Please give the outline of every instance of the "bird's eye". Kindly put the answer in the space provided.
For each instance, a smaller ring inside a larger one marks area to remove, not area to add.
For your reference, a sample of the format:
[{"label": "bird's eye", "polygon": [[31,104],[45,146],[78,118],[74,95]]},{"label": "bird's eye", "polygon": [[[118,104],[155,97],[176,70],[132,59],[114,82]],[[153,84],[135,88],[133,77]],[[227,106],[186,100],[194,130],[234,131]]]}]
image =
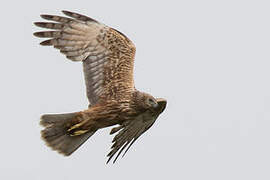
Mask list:
[{"label": "bird's eye", "polygon": [[148,101],[151,105],[155,105],[156,103],[154,99],[153,98],[149,98]]},{"label": "bird's eye", "polygon": [[149,105],[151,105],[153,107],[157,107],[158,104],[157,103],[155,100],[156,99],[150,98],[148,100]]}]

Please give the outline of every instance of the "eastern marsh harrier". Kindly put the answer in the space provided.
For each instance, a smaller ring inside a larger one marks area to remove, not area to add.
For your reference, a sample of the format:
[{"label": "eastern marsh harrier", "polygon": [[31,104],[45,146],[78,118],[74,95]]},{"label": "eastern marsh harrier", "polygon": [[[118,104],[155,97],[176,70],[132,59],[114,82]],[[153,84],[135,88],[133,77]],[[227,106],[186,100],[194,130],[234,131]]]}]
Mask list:
[{"label": "eastern marsh harrier", "polygon": [[162,113],[166,106],[166,100],[161,98],[156,98],[146,93],[136,90],[134,86],[133,73],[135,50],[134,44],[124,35],[118,31],[103,24],[89,17],[68,11],[62,11],[67,17],[48,15],[41,15],[42,18],[53,22],[34,22],[36,26],[53,30],[33,33],[36,37],[49,38],[39,44],[46,46],[52,46],[58,49],[70,60],[82,62],[84,72],[88,98],[90,103],[88,109],[78,112],[63,114],[46,114],[41,117],[41,125],[46,128],[41,132],[42,137],[48,146],[64,155],[69,156],[77,149],[91,136],[99,129],[115,125],[119,125],[112,129],[110,134],[117,133],[113,140],[112,149],[108,155],[108,163],[117,152],[119,152],[113,162],[115,162],[122,151],[126,148],[124,155],[133,143],[147,130],[151,127],[159,115]]}]

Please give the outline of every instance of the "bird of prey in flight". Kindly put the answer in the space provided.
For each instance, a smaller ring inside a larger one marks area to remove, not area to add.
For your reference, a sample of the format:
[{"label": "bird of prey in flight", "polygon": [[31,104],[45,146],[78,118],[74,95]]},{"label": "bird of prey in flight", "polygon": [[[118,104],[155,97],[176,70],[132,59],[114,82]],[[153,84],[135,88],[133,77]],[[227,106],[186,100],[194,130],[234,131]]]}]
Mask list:
[{"label": "bird of prey in flight", "polygon": [[124,34],[97,21],[89,17],[80,14],[67,11],[62,11],[67,17],[52,15],[41,15],[42,18],[48,20],[48,22],[35,22],[34,24],[39,27],[50,29],[49,31],[35,32],[34,35],[41,38],[49,38],[39,44],[45,46],[52,46],[57,49],[66,56],[69,60],[82,62],[85,79],[87,94],[90,103],[89,107],[85,110],[77,112],[62,114],[48,114],[42,115],[40,123],[44,128],[41,132],[41,136],[48,146],[66,156],[70,155],[75,151],[90,137],[98,130],[104,128],[116,125],[118,126],[111,129],[110,134],[117,133],[113,139],[113,144],[109,153],[107,164],[118,151],[118,153],[113,162],[115,162],[124,149],[126,149],[123,155],[127,152],[131,145],[146,131],[151,127],[158,117],[164,110],[166,106],[166,100],[161,98],[156,98],[146,93],[138,91],[134,86],[133,71],[135,51],[135,46]]}]

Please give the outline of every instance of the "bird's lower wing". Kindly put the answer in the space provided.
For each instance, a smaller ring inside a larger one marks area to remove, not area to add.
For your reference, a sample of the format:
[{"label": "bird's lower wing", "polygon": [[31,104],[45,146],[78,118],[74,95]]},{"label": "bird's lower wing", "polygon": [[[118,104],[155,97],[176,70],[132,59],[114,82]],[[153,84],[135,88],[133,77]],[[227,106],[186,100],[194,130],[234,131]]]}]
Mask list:
[{"label": "bird's lower wing", "polygon": [[131,120],[127,121],[126,121],[121,125],[112,129],[110,133],[110,134],[114,134],[117,133],[113,139],[113,144],[111,148],[112,149],[107,156],[109,157],[107,163],[112,159],[114,155],[118,152],[118,153],[116,157],[113,162],[114,164],[118,158],[125,148],[127,148],[126,149],[122,156],[124,156],[135,141],[145,132],[153,125],[157,118],[164,110],[166,106],[166,100],[159,98],[161,99],[157,99],[157,101],[159,105],[156,109],[150,110],[152,111],[149,110],[139,115],[135,118]]}]

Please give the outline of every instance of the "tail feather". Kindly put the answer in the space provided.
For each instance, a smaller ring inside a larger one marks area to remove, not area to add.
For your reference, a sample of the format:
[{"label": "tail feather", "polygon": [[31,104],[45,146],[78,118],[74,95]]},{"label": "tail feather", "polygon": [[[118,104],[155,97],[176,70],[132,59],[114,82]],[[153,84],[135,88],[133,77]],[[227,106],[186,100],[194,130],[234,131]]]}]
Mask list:
[{"label": "tail feather", "polygon": [[66,156],[68,156],[78,149],[84,142],[96,132],[96,130],[89,131],[83,134],[75,136],[73,136],[68,133],[68,129],[73,125],[76,120],[77,113],[69,113],[65,114],[55,114],[43,115],[41,118],[40,124],[45,127],[45,129],[41,131],[41,136],[48,146],[62,154]]},{"label": "tail feather", "polygon": [[67,120],[71,120],[75,118],[77,114],[76,112],[74,113],[58,114],[46,114],[41,116],[41,119],[40,124],[45,127],[50,125],[53,124],[62,124],[66,123]]}]

